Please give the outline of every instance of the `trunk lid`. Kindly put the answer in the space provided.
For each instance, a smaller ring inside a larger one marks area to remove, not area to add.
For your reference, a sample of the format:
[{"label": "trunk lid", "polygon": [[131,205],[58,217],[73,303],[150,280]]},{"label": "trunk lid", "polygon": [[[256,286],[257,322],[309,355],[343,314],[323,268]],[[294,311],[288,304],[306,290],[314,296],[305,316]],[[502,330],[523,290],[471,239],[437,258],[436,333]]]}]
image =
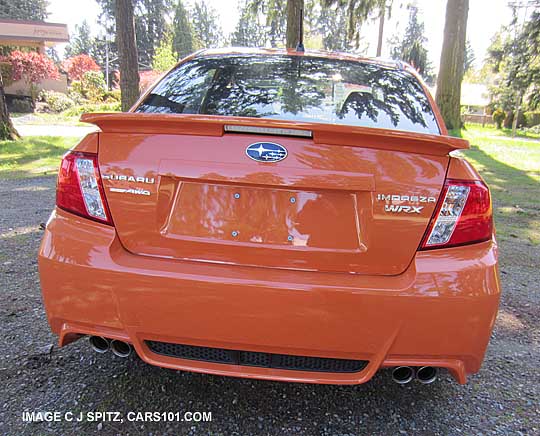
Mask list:
[{"label": "trunk lid", "polygon": [[[445,179],[449,151],[468,147],[467,142],[455,138],[360,127],[348,127],[311,123],[291,123],[266,119],[202,116],[129,114],[89,114],[82,120],[99,125],[99,163],[107,199],[120,241],[127,250],[138,255],[266,267],[364,274],[393,275],[403,272],[411,261],[427,228]],[[246,149],[251,143],[279,143],[288,150],[287,158],[279,162],[258,162],[246,156]],[[228,132],[239,128],[245,130],[291,129],[300,137]]]}]

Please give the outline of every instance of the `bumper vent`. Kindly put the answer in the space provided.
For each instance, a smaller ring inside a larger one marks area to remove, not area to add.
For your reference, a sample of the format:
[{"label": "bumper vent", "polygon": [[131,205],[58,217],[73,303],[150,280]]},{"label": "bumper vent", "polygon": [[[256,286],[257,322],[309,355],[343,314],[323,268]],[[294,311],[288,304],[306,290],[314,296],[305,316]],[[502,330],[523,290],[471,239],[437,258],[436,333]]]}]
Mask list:
[{"label": "bumper vent", "polygon": [[153,353],[176,358],[226,364],[284,369],[316,372],[349,373],[359,372],[365,368],[369,362],[362,360],[353,360],[290,355],[222,349],[152,341],[146,341],[147,346]]}]

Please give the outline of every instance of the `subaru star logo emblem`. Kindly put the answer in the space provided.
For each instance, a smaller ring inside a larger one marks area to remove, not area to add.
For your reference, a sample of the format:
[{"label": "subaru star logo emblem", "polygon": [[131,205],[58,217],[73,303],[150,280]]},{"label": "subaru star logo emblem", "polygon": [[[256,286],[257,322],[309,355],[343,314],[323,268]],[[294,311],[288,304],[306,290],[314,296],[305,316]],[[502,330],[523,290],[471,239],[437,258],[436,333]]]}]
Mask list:
[{"label": "subaru star logo emblem", "polygon": [[282,160],[286,158],[288,153],[286,148],[278,144],[269,142],[258,142],[247,146],[246,153],[248,157],[256,161],[263,162],[277,162]]}]

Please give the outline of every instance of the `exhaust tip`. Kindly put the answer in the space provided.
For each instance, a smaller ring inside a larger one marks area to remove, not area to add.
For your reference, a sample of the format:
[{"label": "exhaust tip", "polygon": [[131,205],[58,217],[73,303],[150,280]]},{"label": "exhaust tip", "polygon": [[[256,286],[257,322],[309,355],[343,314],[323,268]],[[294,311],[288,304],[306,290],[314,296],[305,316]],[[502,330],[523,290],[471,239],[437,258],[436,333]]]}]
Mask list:
[{"label": "exhaust tip", "polygon": [[416,372],[416,377],[418,381],[424,384],[428,384],[432,383],[437,379],[438,375],[438,368],[430,366],[426,366],[418,369],[417,374]]},{"label": "exhaust tip", "polygon": [[110,345],[111,349],[111,350],[115,355],[119,357],[126,358],[131,354],[132,348],[130,344],[126,342],[118,340],[112,340]]},{"label": "exhaust tip", "polygon": [[392,377],[393,381],[399,384],[406,384],[412,381],[414,377],[414,371],[412,367],[406,366],[395,367],[392,373]]},{"label": "exhaust tip", "polygon": [[108,339],[105,338],[100,336],[92,336],[89,338],[89,342],[93,350],[98,353],[105,353],[109,350],[110,346]]}]

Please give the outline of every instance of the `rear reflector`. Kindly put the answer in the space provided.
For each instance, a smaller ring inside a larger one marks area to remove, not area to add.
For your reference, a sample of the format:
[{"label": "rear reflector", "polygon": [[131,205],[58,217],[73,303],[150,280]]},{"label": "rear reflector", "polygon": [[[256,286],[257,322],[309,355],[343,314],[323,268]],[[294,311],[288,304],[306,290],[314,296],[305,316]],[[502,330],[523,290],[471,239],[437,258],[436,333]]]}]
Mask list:
[{"label": "rear reflector", "polygon": [[105,198],[97,161],[97,155],[92,153],[72,152],[68,152],[63,158],[58,176],[56,202],[58,207],[65,210],[83,217],[91,219],[105,224],[112,225],[110,215]]},{"label": "rear reflector", "polygon": [[489,190],[483,182],[477,181],[447,180],[427,231],[419,249],[427,249],[456,246],[480,242],[491,239],[493,230],[492,209]]}]

